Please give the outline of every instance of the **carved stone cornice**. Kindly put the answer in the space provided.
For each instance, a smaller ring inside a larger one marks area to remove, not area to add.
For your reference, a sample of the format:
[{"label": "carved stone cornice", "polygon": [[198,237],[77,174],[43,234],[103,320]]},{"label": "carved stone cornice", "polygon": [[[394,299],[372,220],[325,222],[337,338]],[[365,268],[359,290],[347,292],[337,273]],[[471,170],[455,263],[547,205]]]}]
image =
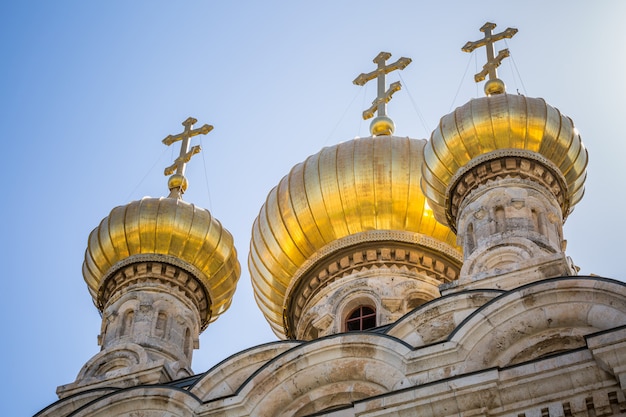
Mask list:
[{"label": "carved stone cornice", "polygon": [[143,285],[161,285],[167,287],[169,293],[179,293],[179,298],[190,301],[196,307],[201,319],[201,331],[207,327],[211,317],[211,300],[200,281],[189,269],[170,261],[170,257],[163,255],[152,255],[133,258],[135,262],[128,262],[114,269],[115,272],[110,274],[104,278],[97,298],[98,302],[97,306],[102,312],[108,303],[109,304],[133,287]]},{"label": "carved stone cornice", "polygon": [[506,149],[489,153],[475,159],[458,171],[452,179],[446,193],[448,197],[446,201],[446,217],[451,228],[456,232],[457,217],[459,213],[459,208],[467,196],[481,185],[493,180],[508,178],[519,178],[535,182],[543,186],[553,194],[557,201],[565,218],[569,212],[570,204],[567,183],[556,166],[550,161],[538,154],[529,151],[512,149]]}]

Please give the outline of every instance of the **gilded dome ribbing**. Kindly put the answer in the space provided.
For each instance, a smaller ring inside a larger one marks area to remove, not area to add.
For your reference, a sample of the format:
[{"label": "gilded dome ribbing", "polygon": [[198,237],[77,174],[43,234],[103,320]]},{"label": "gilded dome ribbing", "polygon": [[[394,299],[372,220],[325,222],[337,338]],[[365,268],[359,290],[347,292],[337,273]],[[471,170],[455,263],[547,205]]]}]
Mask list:
[{"label": "gilded dome ribbing", "polygon": [[147,197],[124,206],[115,207],[90,234],[83,267],[83,275],[96,305],[101,311],[106,301],[102,299],[102,291],[106,280],[123,267],[134,262],[157,260],[172,263],[186,270],[197,279],[188,285],[201,285],[208,298],[208,304],[202,317],[203,327],[214,320],[229,307],[233,296],[240,273],[240,267],[231,234],[208,211],[176,198],[151,198]]},{"label": "gilded dome ribbing", "polygon": [[587,161],[587,152],[571,119],[564,115],[541,99],[518,95],[500,94],[472,100],[442,118],[437,129],[433,133],[424,150],[425,163],[422,172],[422,188],[437,219],[455,228],[455,216],[451,210],[450,191],[464,172],[480,163],[512,153],[522,154],[526,157],[539,160],[554,173],[565,187],[561,207],[564,219],[583,196]]},{"label": "gilded dome ribbing", "polygon": [[420,189],[420,169],[423,159],[424,140],[384,136],[356,139],[323,149],[294,167],[269,194],[253,226],[250,253],[248,262],[257,303],[276,334],[284,336],[283,315],[290,289],[294,287],[299,276],[318,259],[346,246],[381,239],[380,231],[391,231],[411,241],[429,245],[455,259],[461,259],[460,251],[456,246],[456,236],[445,226],[436,221]]}]

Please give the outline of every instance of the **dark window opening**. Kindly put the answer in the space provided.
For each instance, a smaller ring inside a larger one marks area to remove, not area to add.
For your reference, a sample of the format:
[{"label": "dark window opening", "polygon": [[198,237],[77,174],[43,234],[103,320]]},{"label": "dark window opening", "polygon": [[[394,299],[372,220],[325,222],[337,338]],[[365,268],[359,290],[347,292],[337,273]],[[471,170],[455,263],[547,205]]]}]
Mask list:
[{"label": "dark window opening", "polygon": [[367,306],[360,306],[355,309],[351,313],[346,320],[346,331],[354,331],[365,330],[370,329],[376,327],[376,312],[374,308]]}]

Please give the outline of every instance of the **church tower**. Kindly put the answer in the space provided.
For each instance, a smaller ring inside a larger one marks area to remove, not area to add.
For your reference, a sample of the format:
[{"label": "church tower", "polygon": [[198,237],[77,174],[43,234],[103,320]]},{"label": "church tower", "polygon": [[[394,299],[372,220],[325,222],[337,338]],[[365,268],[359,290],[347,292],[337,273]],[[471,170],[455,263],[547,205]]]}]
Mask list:
[{"label": "church tower", "polygon": [[459,280],[448,288],[486,288],[509,289],[540,279],[577,274],[576,268],[565,255],[566,242],[563,237],[562,224],[583,195],[587,161],[587,152],[572,120],[541,99],[506,93],[504,82],[497,78],[496,69],[509,54],[508,49],[501,50],[495,57],[493,44],[498,40],[513,36],[518,30],[510,28],[498,34],[492,34],[495,24],[487,23],[480,29],[486,36],[479,41],[467,43],[462,49],[468,52],[485,45],[488,60],[482,71],[475,75],[476,82],[489,78],[485,85],[486,97],[474,99],[442,118],[425,148],[425,163],[423,167],[422,187],[436,218],[458,232],[458,243],[463,247],[464,261]]},{"label": "church tower", "polygon": [[397,81],[386,87],[385,74],[408,66],[411,59],[401,58],[393,64],[385,64],[392,54],[383,51],[373,60],[377,67],[373,72],[359,75],[354,81],[358,86],[377,78],[378,94],[371,107],[362,113],[365,120],[377,114],[370,126],[372,136],[348,141],[321,150],[293,168],[270,193],[254,224],[248,263],[257,302],[276,334],[282,338],[307,340],[352,330],[362,330],[391,323],[416,307],[440,296],[439,285],[458,279],[463,257],[451,230],[436,220],[420,188],[424,140],[393,136],[394,123],[386,114],[386,105],[401,86]]},{"label": "church tower", "polygon": [[189,118],[182,124],[185,128],[181,134],[167,136],[162,143],[170,145],[181,140],[180,155],[171,167],[165,168],[165,175],[171,175],[168,181],[170,193],[167,198],[145,198],[113,209],[90,234],[83,267],[83,275],[94,301],[102,316],[102,328],[98,340],[102,350],[85,364],[74,383],[59,387],[58,394],[63,397],[82,391],[105,386],[118,388],[146,384],[161,383],[193,375],[191,370],[192,350],[198,347],[198,335],[230,306],[240,271],[232,236],[208,211],[181,200],[188,184],[184,174],[186,164],[194,154],[200,152],[200,146],[189,147],[190,139],[195,135],[208,133],[213,126],[205,125],[198,129],[192,129],[197,120]]}]

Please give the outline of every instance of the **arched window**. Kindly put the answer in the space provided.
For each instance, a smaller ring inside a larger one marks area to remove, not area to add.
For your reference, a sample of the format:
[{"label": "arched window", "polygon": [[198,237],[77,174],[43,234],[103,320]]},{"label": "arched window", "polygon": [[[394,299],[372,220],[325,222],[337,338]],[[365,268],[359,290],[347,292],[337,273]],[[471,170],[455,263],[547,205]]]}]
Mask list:
[{"label": "arched window", "polygon": [[352,311],[348,316],[345,323],[345,327],[347,331],[355,331],[364,330],[376,327],[376,312],[374,308],[369,306],[359,306]]},{"label": "arched window", "polygon": [[157,320],[155,326],[155,335],[162,338],[165,338],[167,317],[165,313],[163,312],[159,312],[157,316]]},{"label": "arched window", "polygon": [[131,331],[132,324],[133,324],[134,313],[131,309],[124,314],[122,322],[120,334],[122,337],[130,335]]}]

